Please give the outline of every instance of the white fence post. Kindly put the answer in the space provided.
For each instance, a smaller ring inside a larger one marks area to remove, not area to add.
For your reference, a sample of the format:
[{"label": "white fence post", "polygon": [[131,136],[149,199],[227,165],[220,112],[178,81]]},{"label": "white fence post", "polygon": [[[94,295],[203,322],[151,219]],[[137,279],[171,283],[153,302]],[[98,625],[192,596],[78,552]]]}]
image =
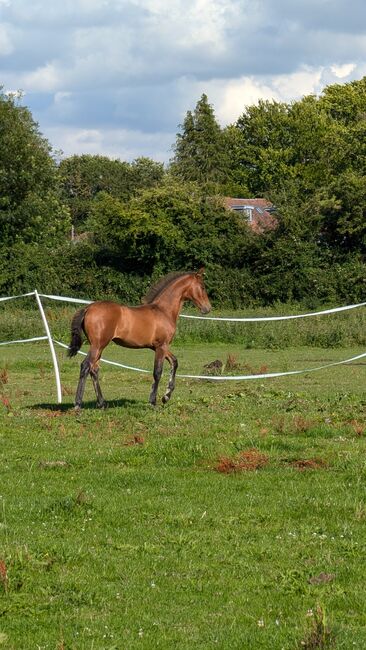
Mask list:
[{"label": "white fence post", "polygon": [[44,309],[37,290],[35,290],[34,294],[36,298],[41,315],[48,340],[51,352],[54,368],[56,382],[57,392],[57,399],[59,404],[63,403],[62,402],[62,394],[60,376],[57,358],[54,347],[53,342]]}]

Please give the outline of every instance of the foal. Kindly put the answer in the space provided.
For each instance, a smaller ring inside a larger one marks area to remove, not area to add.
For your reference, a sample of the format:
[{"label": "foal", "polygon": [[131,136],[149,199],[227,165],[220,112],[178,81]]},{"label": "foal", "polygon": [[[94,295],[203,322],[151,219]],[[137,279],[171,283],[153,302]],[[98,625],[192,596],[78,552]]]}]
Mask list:
[{"label": "foal", "polygon": [[203,314],[209,313],[211,306],[203,283],[203,269],[197,272],[172,273],[167,275],[151,288],[140,306],[130,307],[110,301],[95,302],[77,312],[72,319],[71,330],[71,340],[68,351],[69,358],[76,355],[82,344],[82,330],[90,343],[89,352],[81,365],[80,376],[75,399],[75,410],[81,409],[87,376],[91,375],[97,399],[97,406],[102,408],[106,406],[101,390],[98,377],[100,356],[105,347],[112,341],[118,345],[133,349],[148,348],[155,352],[153,375],[154,380],[149,399],[151,405],[155,406],[159,382],[162,374],[164,360],[167,359],[170,365],[170,373],[168,385],[162,400],[165,404],[170,398],[175,386],[175,377],[178,365],[177,359],[168,348],[176,332],[176,324],[182,304],[187,300],[192,301]]}]

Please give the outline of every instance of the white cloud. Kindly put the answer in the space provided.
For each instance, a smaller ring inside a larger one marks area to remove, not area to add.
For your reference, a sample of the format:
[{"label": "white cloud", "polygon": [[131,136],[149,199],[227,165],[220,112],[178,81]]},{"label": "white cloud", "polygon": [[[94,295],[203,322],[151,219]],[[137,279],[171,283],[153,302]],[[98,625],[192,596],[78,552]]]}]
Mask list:
[{"label": "white cloud", "polygon": [[354,63],[345,63],[341,65],[335,65],[331,66],[331,70],[337,78],[342,79],[349,76],[354,70],[356,68],[356,64]]},{"label": "white cloud", "polygon": [[24,75],[23,80],[23,88],[33,91],[48,92],[52,92],[58,89],[60,85],[61,75],[55,64],[51,63],[48,63],[43,66],[30,73]]},{"label": "white cloud", "polygon": [[257,104],[259,100],[273,100],[287,102],[301,98],[304,94],[319,94],[323,86],[322,81],[325,69],[321,67],[316,69],[304,68],[288,75],[276,75],[261,77],[243,77],[231,79],[214,79],[207,82],[199,82],[189,79],[181,80],[180,94],[187,98],[187,105],[185,109],[192,108],[201,94],[206,93],[215,110],[216,117],[222,125],[235,122],[243,112],[246,106]]},{"label": "white cloud", "polygon": [[245,78],[230,80],[223,89],[221,100],[218,104],[217,114],[219,119],[224,125],[235,121],[243,112],[245,107],[252,104],[257,104],[260,99],[265,100],[270,100],[274,98],[275,94],[272,87],[252,78]]},{"label": "white cloud", "polygon": [[181,80],[180,85],[180,93],[187,103],[183,111],[193,108],[198,99],[203,93],[207,94],[209,101],[213,106],[215,110],[215,114],[220,124],[225,125],[235,121],[240,116],[247,105],[257,103],[259,99],[273,99],[276,93],[273,88],[264,82],[250,77],[241,77],[237,79],[214,79],[207,82],[199,82],[188,79]]},{"label": "white cloud", "polygon": [[9,30],[6,25],[0,25],[0,56],[7,56],[11,54],[14,50],[14,46],[10,35]]},{"label": "white cloud", "polygon": [[166,160],[178,126],[188,109],[192,109],[203,92],[207,94],[222,125],[235,121],[247,106],[263,98],[288,102],[310,93],[320,93],[325,85],[359,78],[366,73],[366,5],[364,0],[353,0],[352,11],[347,0],[299,0],[134,0],[0,0],[2,18],[0,28],[0,53],[3,57],[0,84],[7,88],[22,88],[26,93],[26,101],[51,143],[69,153],[83,150],[129,158],[144,154]]},{"label": "white cloud", "polygon": [[322,67],[314,69],[308,68],[304,68],[287,75],[280,75],[273,77],[272,86],[275,92],[276,97],[282,101],[288,101],[292,99],[297,99],[303,95],[314,94],[318,93],[320,89],[320,85],[323,69]]},{"label": "white cloud", "polygon": [[236,3],[231,0],[170,0],[168,11],[166,0],[146,0],[142,4],[151,11],[151,16],[149,22],[155,29],[161,39],[162,37],[168,41],[184,47],[197,46],[201,48],[206,46],[222,52],[226,50],[227,44],[225,33],[228,27],[233,27],[238,14]]}]

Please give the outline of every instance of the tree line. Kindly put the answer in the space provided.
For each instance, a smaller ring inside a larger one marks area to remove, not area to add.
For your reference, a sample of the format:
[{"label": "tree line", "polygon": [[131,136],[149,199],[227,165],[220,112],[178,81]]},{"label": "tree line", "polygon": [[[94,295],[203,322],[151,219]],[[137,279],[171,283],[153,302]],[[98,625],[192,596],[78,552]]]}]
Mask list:
[{"label": "tree line", "polygon": [[[0,293],[4,295],[37,289],[99,298],[107,296],[136,303],[150,282],[167,271],[190,269],[205,264],[210,295],[217,306],[239,307],[294,301],[314,306],[322,303],[365,300],[366,205],[366,77],[358,81],[327,86],[319,97],[311,95],[290,103],[266,101],[245,108],[235,123],[221,129],[207,95],[202,95],[193,111],[188,111],[176,137],[172,160],[167,165],[142,157],[130,163],[95,155],[77,155],[58,161],[31,114],[18,97],[0,92]],[[276,206],[277,229],[255,235],[242,215],[224,208],[224,197],[267,198]]]}]

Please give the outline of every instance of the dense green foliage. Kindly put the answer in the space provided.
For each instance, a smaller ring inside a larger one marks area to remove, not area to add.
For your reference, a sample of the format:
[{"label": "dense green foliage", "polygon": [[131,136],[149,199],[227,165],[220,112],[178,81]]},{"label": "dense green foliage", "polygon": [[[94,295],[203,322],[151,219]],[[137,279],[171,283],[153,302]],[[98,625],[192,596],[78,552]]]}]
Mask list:
[{"label": "dense green foliage", "polygon": [[70,226],[68,210],[61,202],[59,177],[56,164],[50,154],[50,145],[41,135],[29,111],[18,103],[18,98],[13,95],[6,96],[0,92],[0,247],[10,246],[15,242],[45,242],[51,245],[57,237],[64,237]]},{"label": "dense green foliage", "polygon": [[127,202],[122,202],[106,194],[100,194],[96,202],[88,225],[100,255],[104,255],[106,260],[113,261],[116,268],[121,270],[138,268],[146,274],[151,268],[161,273],[174,268],[193,268],[202,263],[208,265],[225,260],[228,266],[240,266],[243,255],[253,237],[246,224],[241,221],[235,213],[225,210],[219,200],[204,197],[197,185],[182,185],[168,180],[158,188],[144,190]]},{"label": "dense green foliage", "polygon": [[[366,78],[346,84],[328,86],[320,97],[307,96],[295,102],[260,101],[256,106],[247,106],[235,124],[221,129],[206,95],[202,95],[193,111],[188,111],[176,140],[173,160],[168,168],[145,157],[129,163],[100,156],[82,155],[64,159],[57,167],[48,142],[42,137],[28,110],[22,107],[16,98],[0,94],[0,290],[3,294],[38,288],[100,297],[110,296],[136,303],[151,280],[168,271],[206,265],[209,291],[215,305],[238,307],[296,301],[312,306],[325,303],[365,299],[366,209]],[[278,227],[256,236],[243,218],[223,208],[223,196],[264,197],[276,204]],[[71,242],[71,223],[76,237]]]},{"label": "dense green foliage", "polygon": [[59,168],[63,190],[63,196],[71,211],[74,226],[79,227],[83,226],[90,213],[94,200],[101,191],[121,200],[126,200],[140,189],[148,188],[157,185],[162,180],[164,172],[163,165],[146,158],[140,158],[131,163],[123,162],[119,160],[112,160],[105,156],[76,155],[61,161]]}]

